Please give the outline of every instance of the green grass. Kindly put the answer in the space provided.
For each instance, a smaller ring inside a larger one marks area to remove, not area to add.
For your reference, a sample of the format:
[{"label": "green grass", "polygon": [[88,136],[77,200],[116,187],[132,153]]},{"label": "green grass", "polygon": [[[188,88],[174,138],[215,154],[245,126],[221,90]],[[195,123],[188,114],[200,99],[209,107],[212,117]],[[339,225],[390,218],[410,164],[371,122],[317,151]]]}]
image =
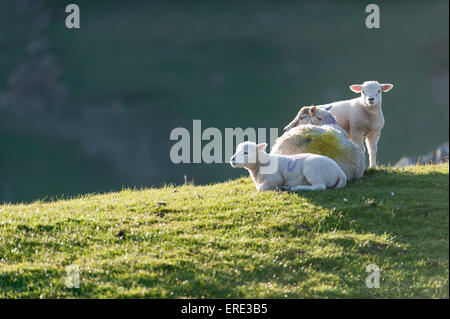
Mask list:
[{"label": "green grass", "polygon": [[[258,193],[248,176],[224,183],[204,186],[185,185],[180,187],[168,186],[160,189],[126,190],[116,193],[84,196],[75,199],[0,206],[0,298],[132,297],[165,298],[237,297],[242,298],[308,298],[312,297],[343,298],[448,298],[449,211],[448,164],[408,167],[403,169],[383,168],[368,171],[367,176],[343,189],[291,194],[274,192]],[[368,289],[365,284],[366,268],[370,263],[381,267],[380,289]],[[77,265],[80,270],[80,288],[65,288],[67,265]]]}]

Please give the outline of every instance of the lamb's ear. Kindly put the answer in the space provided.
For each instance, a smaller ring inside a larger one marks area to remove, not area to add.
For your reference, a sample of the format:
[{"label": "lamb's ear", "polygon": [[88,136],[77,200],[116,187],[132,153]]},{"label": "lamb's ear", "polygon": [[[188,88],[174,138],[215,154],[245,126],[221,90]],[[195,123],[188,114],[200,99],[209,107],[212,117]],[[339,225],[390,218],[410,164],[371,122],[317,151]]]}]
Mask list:
[{"label": "lamb's ear", "polygon": [[385,83],[387,84],[381,84],[381,88],[383,92],[387,92],[391,90],[393,88],[393,84]]},{"label": "lamb's ear", "polygon": [[350,89],[351,90],[356,93],[360,93],[362,90],[362,86],[357,84],[354,84],[349,87]]},{"label": "lamb's ear", "polygon": [[259,144],[258,145],[258,149],[262,151],[266,149],[267,145],[267,143],[261,143]]},{"label": "lamb's ear", "polygon": [[317,112],[317,107],[315,106],[311,106],[309,110],[310,116],[315,116]]}]

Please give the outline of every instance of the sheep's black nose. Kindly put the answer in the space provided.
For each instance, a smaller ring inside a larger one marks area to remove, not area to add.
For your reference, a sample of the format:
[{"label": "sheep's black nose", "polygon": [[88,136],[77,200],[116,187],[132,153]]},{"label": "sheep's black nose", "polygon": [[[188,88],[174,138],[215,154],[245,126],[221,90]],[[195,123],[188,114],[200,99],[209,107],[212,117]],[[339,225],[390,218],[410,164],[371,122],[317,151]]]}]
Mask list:
[{"label": "sheep's black nose", "polygon": [[367,100],[372,101],[374,100],[374,98],[370,98]]}]

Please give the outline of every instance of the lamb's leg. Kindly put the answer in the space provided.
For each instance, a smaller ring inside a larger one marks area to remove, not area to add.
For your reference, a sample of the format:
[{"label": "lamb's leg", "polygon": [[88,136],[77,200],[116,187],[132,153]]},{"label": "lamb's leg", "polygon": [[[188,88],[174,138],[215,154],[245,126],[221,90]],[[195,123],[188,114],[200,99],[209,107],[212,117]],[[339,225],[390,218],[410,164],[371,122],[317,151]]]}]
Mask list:
[{"label": "lamb's leg", "polygon": [[366,143],[368,150],[370,167],[375,169],[376,165],[376,160],[377,146],[380,136],[380,132],[376,132],[366,137]]},{"label": "lamb's leg", "polygon": [[256,186],[258,191],[264,191],[273,190],[277,188],[277,184],[276,182],[272,182],[265,180],[264,182],[259,185]]},{"label": "lamb's leg", "polygon": [[326,185],[323,183],[319,183],[321,184],[307,185],[301,185],[290,187],[290,190],[293,191],[310,190],[324,190],[326,189]]},{"label": "lamb's leg", "polygon": [[358,145],[364,154],[366,150],[364,144],[364,137],[362,133],[362,132],[355,130],[351,130],[350,133],[350,139]]}]

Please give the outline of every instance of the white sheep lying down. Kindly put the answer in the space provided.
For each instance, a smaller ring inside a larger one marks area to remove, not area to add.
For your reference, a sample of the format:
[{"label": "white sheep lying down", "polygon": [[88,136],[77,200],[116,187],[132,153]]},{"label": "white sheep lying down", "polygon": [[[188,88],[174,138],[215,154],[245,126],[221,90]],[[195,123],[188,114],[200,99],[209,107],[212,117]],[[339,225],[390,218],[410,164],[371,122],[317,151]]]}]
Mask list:
[{"label": "white sheep lying down", "polygon": [[303,153],[310,153],[322,155],[333,159],[341,168],[345,173],[348,181],[362,177],[365,169],[365,159],[364,154],[360,148],[354,142],[350,140],[345,130],[332,123],[336,123],[332,114],[324,109],[319,109],[314,106],[301,108],[296,117],[285,128],[285,132],[282,136],[278,138],[270,153],[284,155],[293,155]]},{"label": "white sheep lying down", "polygon": [[292,156],[273,154],[268,154],[264,151],[267,146],[266,143],[258,144],[251,142],[245,142],[238,145],[236,152],[230,160],[231,167],[247,168],[258,191],[262,191],[271,190],[279,188],[286,189],[293,191],[306,190],[323,190],[327,188],[342,188],[346,185],[347,179],[345,174],[335,161],[325,156],[314,154],[305,153]]}]

